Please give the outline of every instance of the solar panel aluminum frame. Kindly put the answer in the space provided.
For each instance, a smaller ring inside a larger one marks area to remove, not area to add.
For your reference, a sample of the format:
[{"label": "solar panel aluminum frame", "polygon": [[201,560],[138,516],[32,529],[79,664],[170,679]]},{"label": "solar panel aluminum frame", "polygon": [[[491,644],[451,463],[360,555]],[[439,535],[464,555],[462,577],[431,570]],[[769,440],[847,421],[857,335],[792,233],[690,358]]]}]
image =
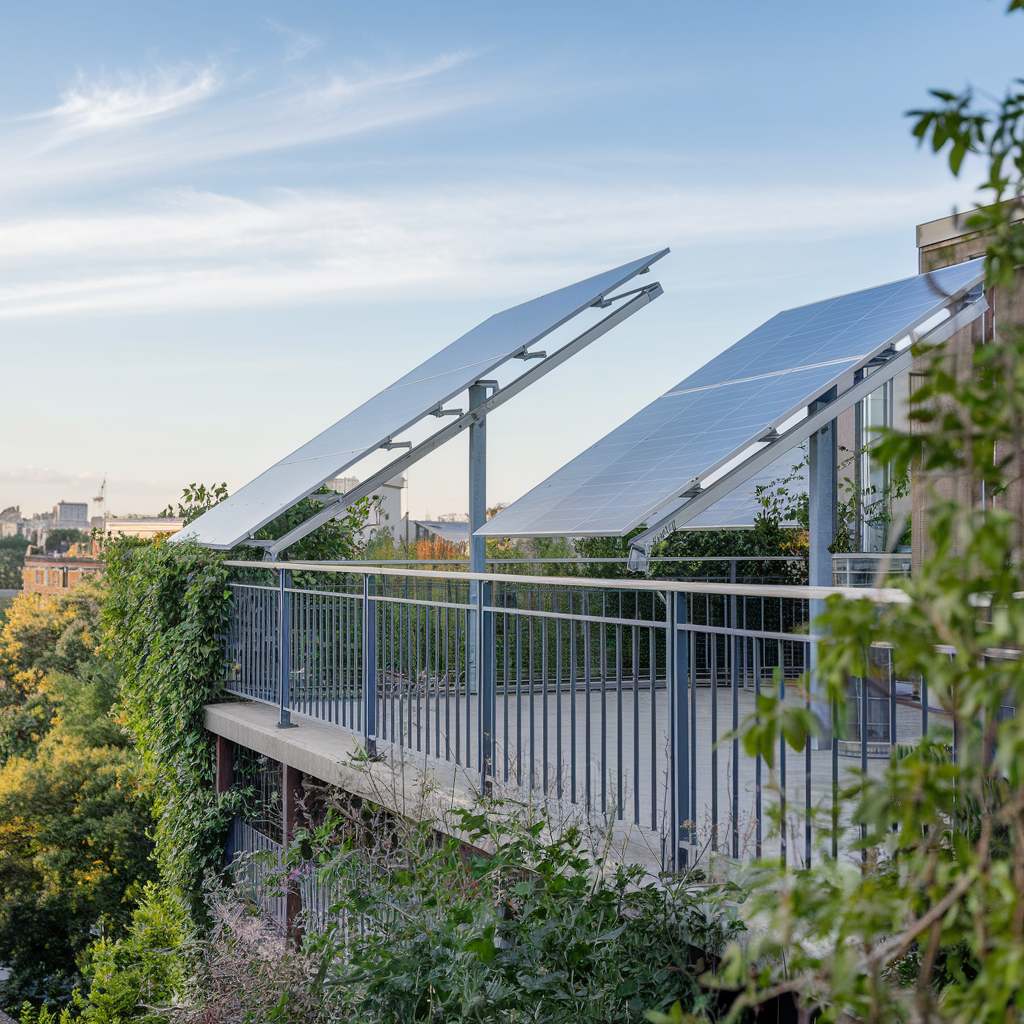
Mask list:
[{"label": "solar panel aluminum frame", "polygon": [[[628,511],[629,519],[592,529],[573,527],[553,527],[542,522],[509,529],[509,513],[515,511],[516,503],[500,513],[477,532],[479,536],[623,536],[638,526],[651,522],[652,517],[668,506],[674,506],[672,514],[680,508],[680,499],[692,499],[702,490],[702,482],[724,472],[723,478],[734,481],[731,488],[716,484],[716,493],[720,498],[751,476],[745,473],[739,477],[733,470],[758,443],[773,439],[778,428],[835,389],[845,393],[853,382],[855,372],[885,359],[899,341],[907,336],[916,341],[919,328],[945,309],[954,315],[959,305],[969,300],[968,293],[977,288],[983,278],[982,260],[955,288],[947,292],[928,275],[927,280],[935,292],[937,301],[912,319],[902,323],[897,331],[867,350],[835,362],[842,369],[832,377],[818,381],[813,392],[805,394],[794,404],[762,424],[746,439],[733,445],[712,463],[704,466],[697,475],[687,480],[677,480],[674,488],[668,479],[662,497],[642,509],[634,507]],[[948,318],[928,333],[932,339],[951,322]],[[776,442],[771,448],[776,458],[785,453]],[[809,369],[831,365],[829,361],[800,368]],[[812,431],[808,428],[794,443],[798,443]],[[718,387],[718,382],[711,382],[698,389]],[[758,467],[763,470],[768,463],[758,458]],[[710,507],[711,502],[701,501],[700,510]],[[542,520],[543,512],[539,510],[533,518]]]},{"label": "solar panel aluminum frame", "polygon": [[675,531],[685,528],[686,524],[736,488],[755,476],[816,431],[831,423],[839,414],[855,405],[889,380],[912,366],[916,359],[914,343],[936,347],[982,316],[990,308],[984,294],[918,338],[911,335],[913,343],[895,354],[871,372],[829,401],[818,404],[809,415],[707,486],[688,498],[631,541],[627,569],[637,572],[646,571],[647,560],[654,545]]},{"label": "solar panel aluminum frame", "polygon": [[[265,560],[274,560],[282,552],[318,527],[342,514],[344,510],[363,498],[370,496],[387,481],[399,474],[516,395],[663,294],[663,289],[658,281],[636,290],[626,302],[594,325],[533,366],[502,389],[494,391],[487,399],[391,462],[387,466],[335,500],[288,533],[273,541],[247,541],[250,545],[265,548]],[[618,296],[613,296],[603,302],[615,301]]]}]

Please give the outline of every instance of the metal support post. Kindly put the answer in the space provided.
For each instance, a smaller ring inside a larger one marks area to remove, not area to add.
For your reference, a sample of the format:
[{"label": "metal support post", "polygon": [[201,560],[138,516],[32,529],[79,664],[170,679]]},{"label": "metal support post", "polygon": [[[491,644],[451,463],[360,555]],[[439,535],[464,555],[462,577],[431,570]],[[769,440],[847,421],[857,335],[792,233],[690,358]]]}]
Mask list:
[{"label": "metal support post", "polygon": [[479,625],[477,639],[478,662],[480,669],[479,710],[480,732],[480,750],[481,794],[490,795],[494,773],[495,732],[495,690],[493,649],[493,613],[486,610],[491,601],[491,584],[483,581],[478,588],[479,604],[477,616]]},{"label": "metal support post", "polygon": [[[473,420],[469,428],[469,567],[471,573],[486,573],[486,538],[475,536],[475,531],[486,524],[486,418],[482,413],[479,418]],[[476,607],[480,602],[480,586],[478,580],[471,580],[469,585],[471,610],[470,614],[467,677],[469,681],[470,692],[479,692],[480,671],[479,666],[480,654],[477,649],[478,628]],[[474,384],[469,389],[469,410],[483,405],[486,399],[487,390],[484,385]]]},{"label": "metal support post", "polygon": [[667,686],[670,711],[670,778],[672,789],[670,850],[672,870],[680,871],[687,867],[687,852],[685,845],[691,841],[689,823],[692,817],[689,805],[690,783],[689,771],[690,761],[689,737],[690,733],[688,692],[689,668],[689,633],[677,627],[687,622],[687,594],[678,592],[668,592],[666,651]]},{"label": "metal support post", "polygon": [[376,631],[376,604],[372,599],[373,587],[371,574],[364,574],[363,579],[362,634],[363,642],[363,690],[365,741],[365,748],[368,755],[374,758],[377,754],[376,718],[377,706],[377,654]]},{"label": "metal support post", "polygon": [[280,707],[279,728],[291,728],[297,725],[291,721],[290,714],[291,663],[291,571],[283,568],[279,570],[279,619],[278,623],[279,699]]},{"label": "metal support post", "polygon": [[[833,586],[832,553],[828,550],[834,540],[837,526],[837,482],[836,419],[815,432],[809,437],[809,541],[808,582],[810,586]],[[832,741],[831,710],[827,702],[822,701],[817,673],[817,643],[811,642],[810,647],[809,669],[812,706],[822,727],[822,736],[811,741],[815,749],[830,749]],[[809,614],[812,632],[814,621],[825,611],[825,602],[818,600],[810,600]]]}]

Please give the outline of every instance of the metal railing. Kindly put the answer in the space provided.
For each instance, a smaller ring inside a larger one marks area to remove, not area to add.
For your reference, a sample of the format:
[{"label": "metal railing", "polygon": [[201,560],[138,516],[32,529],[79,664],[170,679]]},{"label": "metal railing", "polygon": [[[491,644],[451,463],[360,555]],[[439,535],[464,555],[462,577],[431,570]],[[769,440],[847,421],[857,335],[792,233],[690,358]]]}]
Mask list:
[{"label": "metal railing", "polygon": [[912,567],[912,557],[910,553],[859,553],[833,554],[833,584],[839,587],[876,587],[888,580],[910,578]]},{"label": "metal railing", "polygon": [[[299,563],[235,563],[234,604],[227,640],[228,691],[277,706],[286,725],[293,711],[357,733],[372,755],[383,742],[468,772],[482,792],[511,791],[530,803],[569,808],[595,821],[630,823],[658,847],[665,868],[678,868],[703,849],[723,850],[735,857],[776,855],[809,864],[816,841],[830,842],[833,856],[847,843],[830,823],[845,824],[834,802],[841,758],[859,754],[866,768],[884,743],[913,742],[928,726],[928,702],[919,685],[899,683],[886,674],[853,684],[866,717],[842,747],[828,739],[796,756],[780,741],[775,768],[746,754],[735,731],[756,709],[759,693],[810,703],[805,681],[814,666],[816,638],[808,630],[813,607],[836,589],[611,579],[569,579]],[[782,813],[774,828],[765,819],[767,789],[772,788]],[[901,600],[901,592],[875,591],[878,600]],[[886,705],[885,717],[868,698]],[[820,815],[831,828],[814,825]]]}]

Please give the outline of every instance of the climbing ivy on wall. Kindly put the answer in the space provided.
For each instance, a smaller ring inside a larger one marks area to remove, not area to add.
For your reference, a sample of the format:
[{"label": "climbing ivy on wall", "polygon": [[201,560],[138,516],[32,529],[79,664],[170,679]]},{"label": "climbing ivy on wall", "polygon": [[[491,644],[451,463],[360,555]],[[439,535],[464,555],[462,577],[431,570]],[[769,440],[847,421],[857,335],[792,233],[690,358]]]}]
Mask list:
[{"label": "climbing ivy on wall", "polygon": [[144,779],[152,791],[155,820],[155,855],[164,883],[187,898],[197,913],[201,913],[201,880],[205,870],[222,866],[225,833],[234,811],[234,794],[217,795],[214,790],[215,752],[213,739],[203,728],[203,707],[219,697],[224,665],[222,640],[232,601],[222,556],[191,543],[173,544],[123,539],[109,546],[106,553],[109,597],[105,610],[106,648],[121,668],[120,708],[124,725],[132,732],[142,758]]}]

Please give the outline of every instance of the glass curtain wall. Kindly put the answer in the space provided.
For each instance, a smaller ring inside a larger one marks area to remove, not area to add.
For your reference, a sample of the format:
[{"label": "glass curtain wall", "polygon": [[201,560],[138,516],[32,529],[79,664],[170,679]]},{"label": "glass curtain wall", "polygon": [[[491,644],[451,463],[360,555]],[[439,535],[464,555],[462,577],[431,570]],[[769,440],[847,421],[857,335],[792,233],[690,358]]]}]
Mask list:
[{"label": "glass curtain wall", "polygon": [[861,517],[861,550],[867,552],[882,552],[886,550],[889,514],[888,504],[891,479],[891,466],[887,463],[882,463],[873,456],[872,450],[878,439],[878,428],[893,426],[893,381],[889,380],[863,399],[860,418],[862,431],[860,476],[862,510]]}]

